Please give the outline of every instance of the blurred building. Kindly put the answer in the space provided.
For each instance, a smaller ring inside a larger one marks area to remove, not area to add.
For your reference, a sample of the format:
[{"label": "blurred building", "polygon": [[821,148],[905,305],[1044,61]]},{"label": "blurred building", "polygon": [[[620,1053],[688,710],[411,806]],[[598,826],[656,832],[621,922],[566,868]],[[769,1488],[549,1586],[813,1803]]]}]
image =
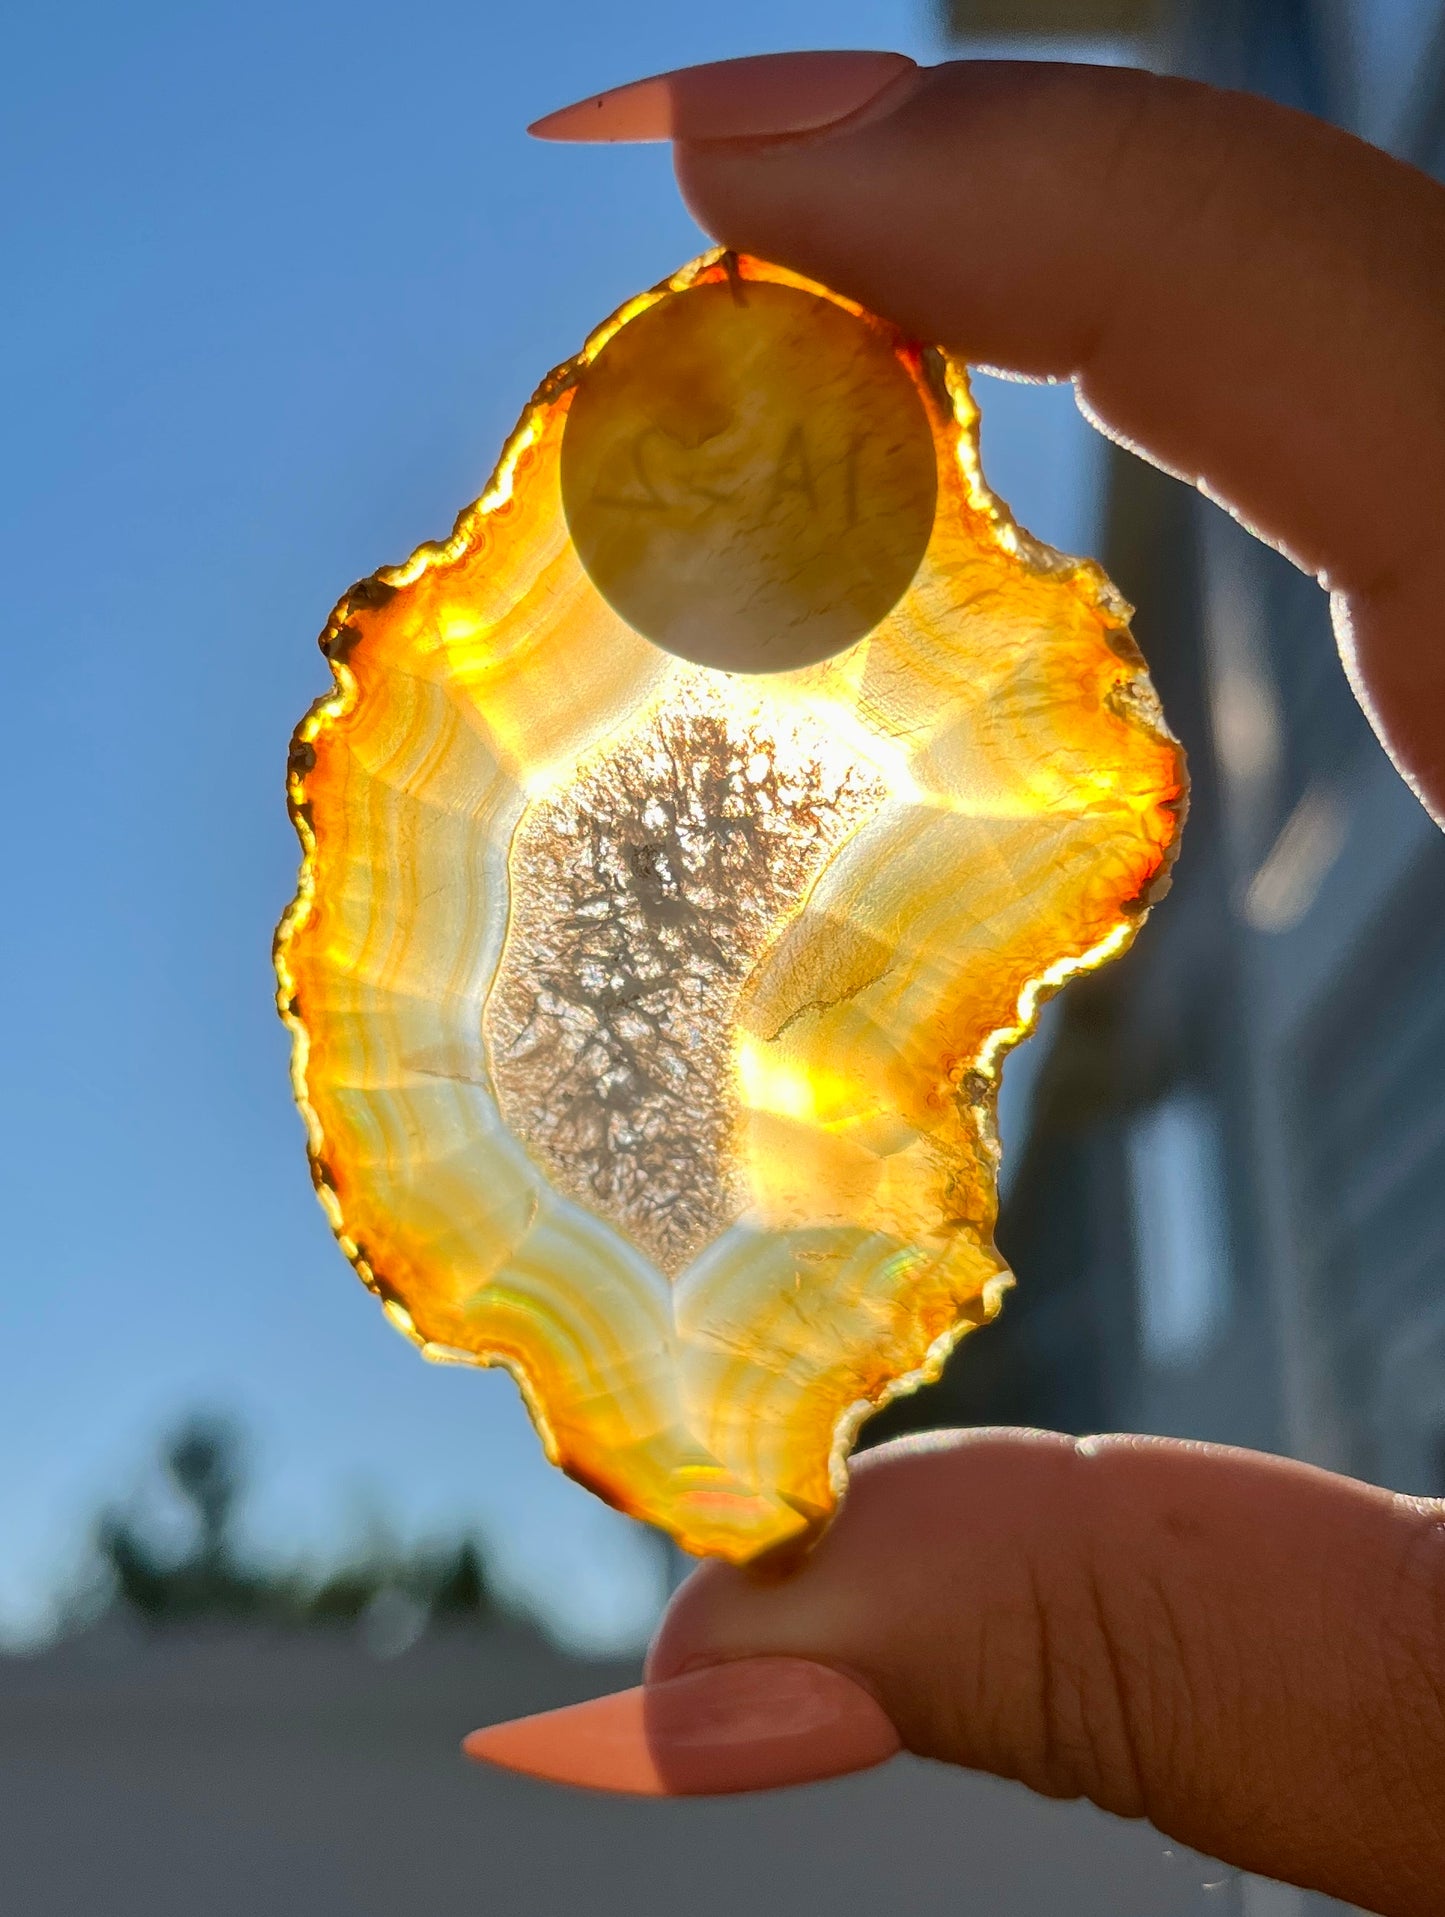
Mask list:
[{"label": "blurred building", "polygon": [[347,1631],[278,1633],[233,1628],[140,1630],[114,1622],[32,1659],[0,1661],[0,1910],[12,1917],[432,1917],[664,1917],[830,1917],[837,1911],[905,1912],[907,1917],[1242,1917],[1290,1917],[1289,1906],[1244,1901],[1235,1875],[1135,1824],[1079,1804],[1042,1800],[1018,1786],[910,1759],[808,1790],[666,1804],[567,1791],[464,1762],[458,1740],[475,1725],[635,1681],[635,1669],[569,1660],[518,1625],[432,1631],[399,1649]]},{"label": "blurred building", "polygon": [[[1070,988],[1052,1009],[1024,1153],[1010,1182],[999,1237],[1021,1280],[1000,1324],[962,1348],[941,1395],[951,1415],[1088,1429],[1139,1428],[1277,1448],[1419,1494],[1445,1491],[1445,839],[1396,776],[1352,697],[1336,654],[1323,592],[1197,493],[1111,448],[1103,559],[1139,612],[1135,628],[1191,762],[1194,804],[1172,893],[1124,962]],[[953,0],[947,17],[958,36],[1074,32],[1114,41],[1131,60],[1266,94],[1342,123],[1429,169],[1445,170],[1445,9],[1438,0],[1082,0],[1040,5]]]}]

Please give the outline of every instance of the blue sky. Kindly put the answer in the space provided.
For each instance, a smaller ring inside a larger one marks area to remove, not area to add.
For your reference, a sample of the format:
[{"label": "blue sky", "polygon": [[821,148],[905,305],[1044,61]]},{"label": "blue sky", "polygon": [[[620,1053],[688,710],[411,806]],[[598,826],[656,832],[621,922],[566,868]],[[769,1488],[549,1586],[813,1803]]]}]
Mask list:
[{"label": "blue sky", "polygon": [[[502,7],[351,0],[59,7],[23,0],[0,30],[7,99],[0,140],[3,247],[3,780],[10,907],[0,939],[0,1164],[6,1262],[0,1287],[0,1632],[34,1628],[100,1500],[126,1494],[166,1425],[194,1405],[240,1415],[255,1438],[257,1539],[277,1552],[321,1552],[378,1518],[407,1538],[465,1523],[485,1532],[508,1584],[581,1643],[635,1640],[658,1601],[657,1561],[636,1530],[545,1466],[508,1379],[426,1367],[387,1326],[340,1258],[311,1193],[271,992],[269,935],[295,875],[281,779],[289,729],[326,680],[314,636],[346,584],[441,533],[479,489],[527,394],[602,315],[699,248],[661,150],[544,148],[521,131],[540,112],[614,81],[696,59],[808,45],[882,45],[936,58],[927,0],[735,0],[720,9],[657,0]],[[994,482],[1036,532],[1067,547],[1087,543],[1090,442],[1065,391],[988,382],[985,449]]]}]

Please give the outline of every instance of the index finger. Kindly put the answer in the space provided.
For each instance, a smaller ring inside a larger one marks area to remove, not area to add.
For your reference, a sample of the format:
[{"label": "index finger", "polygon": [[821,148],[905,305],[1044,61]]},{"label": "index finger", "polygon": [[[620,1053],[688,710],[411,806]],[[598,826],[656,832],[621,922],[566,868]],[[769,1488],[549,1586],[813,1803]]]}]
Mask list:
[{"label": "index finger", "polygon": [[1256,98],[1126,69],[964,61],[930,70],[894,94],[893,110],[803,137],[679,143],[678,181],[697,219],[721,241],[803,271],[970,360],[1034,376],[1075,378],[1083,406],[1108,433],[1208,491],[1331,591],[1342,652],[1357,693],[1393,759],[1438,818],[1445,817],[1445,649],[1440,640],[1441,525],[1445,525],[1445,191],[1426,176],[1328,125]]}]

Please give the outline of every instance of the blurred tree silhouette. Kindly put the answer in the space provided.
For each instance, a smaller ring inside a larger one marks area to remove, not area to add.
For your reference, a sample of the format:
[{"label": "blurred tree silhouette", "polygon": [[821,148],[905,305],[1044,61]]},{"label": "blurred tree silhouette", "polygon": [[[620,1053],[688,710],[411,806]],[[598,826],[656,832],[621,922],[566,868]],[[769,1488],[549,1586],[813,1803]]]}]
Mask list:
[{"label": "blurred tree silhouette", "polygon": [[402,1600],[426,1620],[477,1625],[494,1620],[497,1611],[480,1548],[471,1538],[399,1552],[375,1539],[344,1561],[319,1573],[295,1567],[277,1569],[248,1560],[236,1526],[246,1487],[245,1448],[241,1432],[225,1419],[203,1414],[189,1417],[160,1448],[160,1478],[180,1507],[188,1540],[179,1550],[156,1521],[154,1505],[142,1499],[130,1510],[104,1510],[95,1526],[95,1545],[113,1607],[155,1623],[250,1619],[297,1626],[361,1623],[380,1602]]},{"label": "blurred tree silhouette", "polygon": [[218,1572],[226,1565],[230,1552],[230,1525],[241,1486],[240,1440],[233,1428],[214,1419],[196,1418],[180,1428],[164,1451],[165,1464],[176,1487],[195,1512],[198,1532],[197,1561]]}]

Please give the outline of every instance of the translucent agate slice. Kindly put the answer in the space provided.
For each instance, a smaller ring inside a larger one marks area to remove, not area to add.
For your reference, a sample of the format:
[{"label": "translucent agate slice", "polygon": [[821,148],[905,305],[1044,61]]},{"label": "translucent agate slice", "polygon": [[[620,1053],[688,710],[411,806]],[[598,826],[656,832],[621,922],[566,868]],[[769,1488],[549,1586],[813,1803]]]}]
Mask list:
[{"label": "translucent agate slice", "polygon": [[1167,876],[1183,806],[1185,776],[1115,593],[1098,569],[1031,541],[984,485],[965,369],[822,288],[756,260],[711,253],[624,307],[538,389],[484,494],[442,543],[352,589],[322,636],[335,683],[296,731],[288,789],[304,856],[298,892],[277,934],[277,969],[314,1179],[343,1249],[397,1326],[430,1358],[509,1368],[551,1458],[615,1505],[668,1529],[686,1549],[741,1560],[816,1532],[836,1506],[851,1440],[868,1412],[935,1375],[959,1336],[993,1316],[1011,1279],[995,1248],[998,1072],[1049,992],[1126,947]]}]

